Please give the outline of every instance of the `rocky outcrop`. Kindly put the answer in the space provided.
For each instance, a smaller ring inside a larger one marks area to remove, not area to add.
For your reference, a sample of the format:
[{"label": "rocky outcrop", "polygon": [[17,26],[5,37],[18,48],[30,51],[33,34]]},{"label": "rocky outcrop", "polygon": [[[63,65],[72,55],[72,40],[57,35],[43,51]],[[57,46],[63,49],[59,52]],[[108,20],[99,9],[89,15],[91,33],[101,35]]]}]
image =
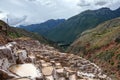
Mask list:
[{"label": "rocky outcrop", "polygon": [[7,41],[1,34],[0,36],[0,43],[1,45],[6,43]]},{"label": "rocky outcrop", "polygon": [[1,80],[111,80],[107,75],[103,74],[101,69],[98,66],[83,58],[72,54],[62,53],[52,47],[48,46],[49,45],[44,45],[35,40],[27,39],[29,40],[16,39],[18,40],[13,40],[15,41],[2,46],[0,46],[0,67],[1,71],[0,72]]}]

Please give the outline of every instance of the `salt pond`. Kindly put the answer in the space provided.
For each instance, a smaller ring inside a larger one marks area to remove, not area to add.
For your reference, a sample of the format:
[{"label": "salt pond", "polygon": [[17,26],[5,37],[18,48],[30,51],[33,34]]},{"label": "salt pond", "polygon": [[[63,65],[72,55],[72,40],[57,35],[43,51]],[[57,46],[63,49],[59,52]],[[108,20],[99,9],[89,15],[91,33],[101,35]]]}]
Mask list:
[{"label": "salt pond", "polygon": [[41,75],[40,71],[36,68],[34,64],[28,63],[27,64],[23,64],[15,65],[12,66],[8,69],[13,73],[14,73],[20,76],[21,77],[29,77],[33,79],[37,77],[41,77]]}]

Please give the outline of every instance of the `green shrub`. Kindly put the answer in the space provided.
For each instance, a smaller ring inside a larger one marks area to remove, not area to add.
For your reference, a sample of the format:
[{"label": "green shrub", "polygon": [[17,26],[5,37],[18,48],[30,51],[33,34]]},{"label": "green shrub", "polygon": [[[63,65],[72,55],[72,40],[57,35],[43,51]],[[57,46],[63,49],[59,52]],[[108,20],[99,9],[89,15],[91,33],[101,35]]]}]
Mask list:
[{"label": "green shrub", "polygon": [[10,32],[8,33],[10,37],[15,38],[17,38],[23,36],[17,33]]},{"label": "green shrub", "polygon": [[112,60],[111,65],[114,65],[114,62]]},{"label": "green shrub", "polygon": [[110,60],[114,55],[114,53],[110,51],[105,51],[107,52],[102,52],[98,55],[96,56],[102,60],[106,61],[110,61]]},{"label": "green shrub", "polygon": [[115,42],[120,43],[120,37],[119,37],[115,39]]},{"label": "green shrub", "polygon": [[120,55],[119,53],[116,57],[116,59],[120,60]]},{"label": "green shrub", "polygon": [[118,62],[117,68],[120,70],[120,62]]}]

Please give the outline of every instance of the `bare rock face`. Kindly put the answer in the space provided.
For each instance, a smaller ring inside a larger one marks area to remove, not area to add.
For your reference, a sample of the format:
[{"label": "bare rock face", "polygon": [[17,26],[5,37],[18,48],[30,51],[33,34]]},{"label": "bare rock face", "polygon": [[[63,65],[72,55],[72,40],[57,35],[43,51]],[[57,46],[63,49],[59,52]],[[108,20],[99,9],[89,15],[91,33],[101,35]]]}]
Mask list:
[{"label": "bare rock face", "polygon": [[7,41],[4,37],[4,35],[3,37],[0,33],[0,44],[6,44],[7,42]]},{"label": "bare rock face", "polygon": [[0,80],[112,80],[107,75],[103,74],[101,69],[96,65],[87,60],[80,57],[72,54],[62,53],[52,47],[48,46],[49,45],[44,45],[35,40],[34,40],[28,39],[30,40],[15,40],[15,42],[11,42],[2,46],[0,46]]},{"label": "bare rock face", "polygon": [[0,45],[3,45],[7,43],[8,41],[7,32],[8,26],[4,21],[0,20]]}]

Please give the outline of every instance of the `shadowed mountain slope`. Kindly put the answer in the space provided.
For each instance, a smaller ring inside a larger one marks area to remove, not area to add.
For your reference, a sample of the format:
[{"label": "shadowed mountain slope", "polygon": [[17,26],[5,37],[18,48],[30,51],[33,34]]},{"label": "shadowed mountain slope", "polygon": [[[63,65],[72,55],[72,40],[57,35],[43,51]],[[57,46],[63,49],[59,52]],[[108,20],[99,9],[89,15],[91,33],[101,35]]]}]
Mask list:
[{"label": "shadowed mountain slope", "polygon": [[47,32],[53,29],[58,25],[64,22],[66,20],[64,19],[58,19],[56,20],[53,19],[49,20],[45,22],[39,24],[35,24],[24,26],[20,25],[22,26],[19,26],[19,28],[22,28],[28,31],[37,33],[43,36],[44,36],[48,33]]}]

